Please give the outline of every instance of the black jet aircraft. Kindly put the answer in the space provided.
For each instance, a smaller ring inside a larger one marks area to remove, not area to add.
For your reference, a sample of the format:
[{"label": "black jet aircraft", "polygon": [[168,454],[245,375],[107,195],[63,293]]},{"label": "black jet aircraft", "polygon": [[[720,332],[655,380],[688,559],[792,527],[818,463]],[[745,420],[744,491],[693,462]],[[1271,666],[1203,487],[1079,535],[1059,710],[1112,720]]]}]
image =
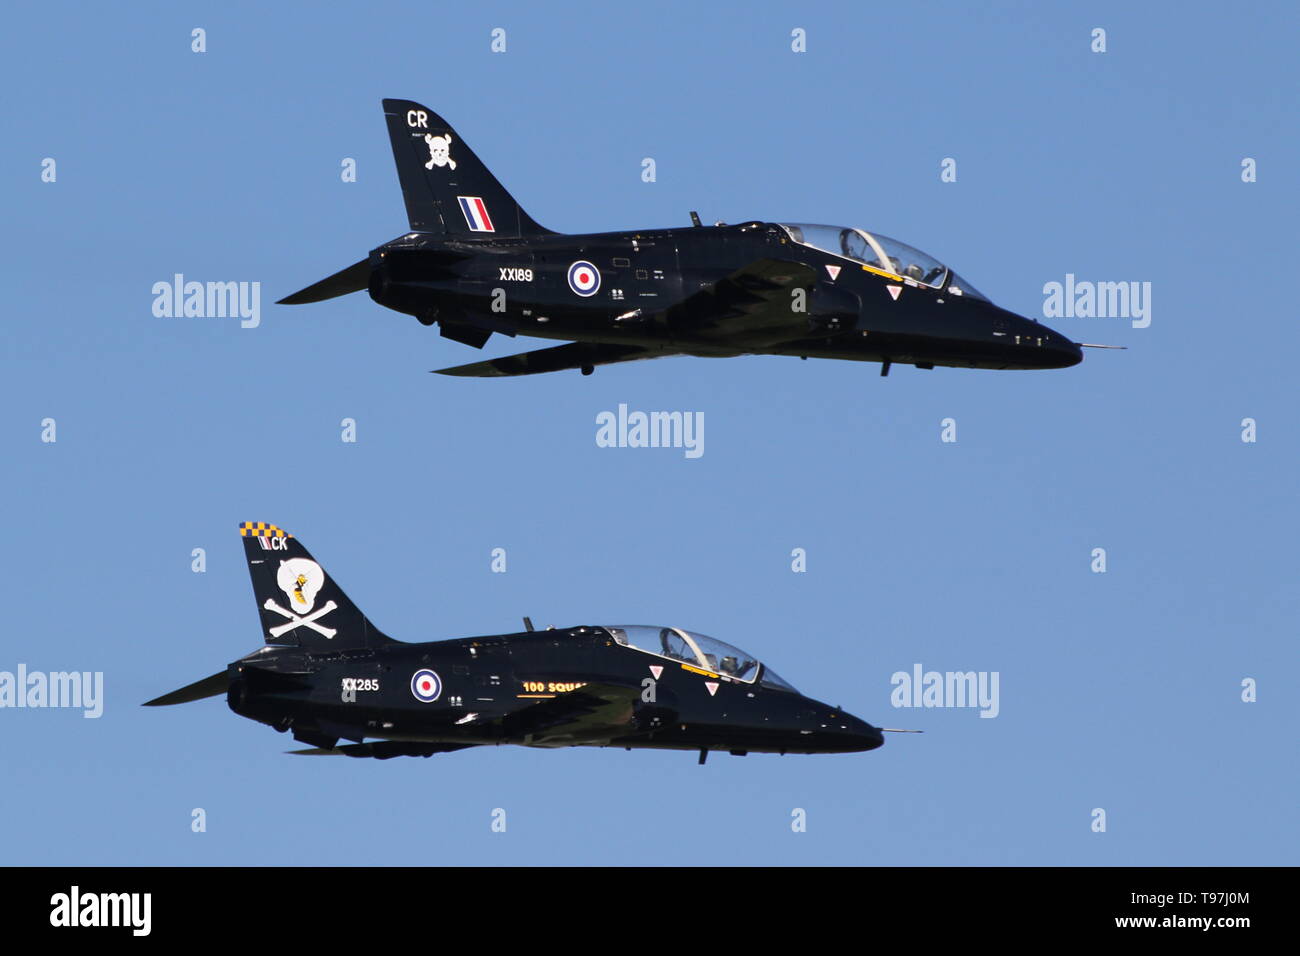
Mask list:
[{"label": "black jet aircraft", "polygon": [[750,654],[715,639],[675,627],[583,626],[536,631],[526,617],[526,632],[407,644],[387,637],[366,618],[295,537],[274,525],[246,522],[240,526],[265,644],[220,672],[148,702],[145,706],[171,705],[224,694],[232,711],[292,735],[310,748],[291,752],[366,757],[429,756],[478,746],[512,744],[539,747],[606,746],[697,751],[702,764],[709,752],[840,753],[871,750],[883,744],[882,729],[802,694]]},{"label": "black jet aircraft", "polygon": [[756,221],[703,228],[695,212],[692,227],[565,235],[545,229],[529,216],[443,118],[415,102],[385,99],[383,105],[411,231],[372,250],[367,258],[282,300],[281,304],[312,303],[366,289],[376,303],[433,325],[448,339],[481,348],[493,332],[566,340],[568,344],[437,371],[454,376],[511,376],[570,369],[589,374],[598,365],[677,355],[716,357],[764,354],[879,362],[885,375],[893,363],[995,369],[1043,369],[1073,366],[1082,360],[1080,344],[1032,319],[1001,309],[938,260],[901,242],[860,228]]}]

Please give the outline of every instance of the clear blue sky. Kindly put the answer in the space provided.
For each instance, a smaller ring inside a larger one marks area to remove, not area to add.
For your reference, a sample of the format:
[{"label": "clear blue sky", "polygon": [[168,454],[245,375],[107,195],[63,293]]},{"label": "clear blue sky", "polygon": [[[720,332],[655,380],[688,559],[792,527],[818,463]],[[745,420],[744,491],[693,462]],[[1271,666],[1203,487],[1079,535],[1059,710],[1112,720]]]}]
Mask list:
[{"label": "clear blue sky", "polygon": [[[1291,864],[1297,863],[1296,244],[1295,4],[1261,2],[1232,12],[1186,4],[690,4],[661,5],[253,4],[15,5],[0,39],[6,321],[0,375],[6,517],[0,669],[104,671],[105,714],[1,709],[0,863]],[[860,225],[937,255],[1005,308],[1040,315],[1044,282],[1078,279],[1152,282],[1151,327],[1114,319],[1057,319],[1076,339],[1129,346],[1056,372],[934,371],[776,358],[678,359],[511,381],[444,379],[427,370],[548,344],[496,337],[481,354],[357,295],[298,309],[271,305],[404,231],[405,219],[379,103],[384,96],[415,99],[443,113],[539,222],[574,232],[753,218]],[[274,521],[295,533],[381,628],[412,642],[513,630],[525,613],[540,625],[647,621],[691,628],[751,649],[802,690],[880,725],[924,728],[865,755],[781,758],[604,750],[503,748],[389,762],[284,757],[290,739],[231,714],[221,698],[161,711],[139,703],[219,669],[261,640],[235,526],[242,520]],[[890,707],[891,673],[924,668],[1000,672],[1000,715]],[[153,317],[151,286],[179,272],[193,279],[262,282],[262,323]],[[596,447],[595,415],[618,406],[704,412],[706,453]],[[492,548],[508,549],[508,573],[490,573]],[[191,28],[206,28],[208,53],[190,52]],[[339,441],[342,418],[358,421],[357,444]],[[507,53],[489,52],[492,28],[507,30]],[[957,159],[958,182],[939,182],[944,157]],[[1107,29],[1107,53],[1090,52],[1092,28]],[[207,810],[208,832],[189,831],[193,807]],[[789,570],[794,547],[807,549],[808,573]],[[340,182],[342,158],[357,160],[358,182]],[[791,809],[807,810],[807,833],[790,832]],[[45,417],[57,419],[57,444],[39,441]],[[1241,182],[1242,158],[1258,161],[1258,182]],[[1091,573],[1092,549],[1107,549],[1107,573]],[[658,182],[641,182],[642,157],[656,159]],[[194,547],[207,549],[207,573],[190,572]],[[42,158],[57,160],[57,182],[40,182]],[[1258,681],[1258,702],[1240,701],[1242,679]],[[793,28],[807,30],[807,53],[790,52]],[[495,807],[508,811],[505,835],[488,828]],[[958,421],[958,442],[939,442],[946,417]],[[1258,421],[1258,442],[1240,441],[1245,417]],[[1107,833],[1089,829],[1096,807],[1107,810]]]}]

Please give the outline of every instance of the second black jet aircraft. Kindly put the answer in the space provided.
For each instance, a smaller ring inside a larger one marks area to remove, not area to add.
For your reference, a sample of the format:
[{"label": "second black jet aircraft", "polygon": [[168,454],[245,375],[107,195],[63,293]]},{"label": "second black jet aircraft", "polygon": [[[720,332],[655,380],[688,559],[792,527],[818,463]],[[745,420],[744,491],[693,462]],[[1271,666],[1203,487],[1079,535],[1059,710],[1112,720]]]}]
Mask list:
[{"label": "second black jet aircraft", "polygon": [[415,102],[385,99],[383,105],[411,231],[372,250],[367,258],[280,301],[284,304],[312,303],[366,289],[376,303],[434,325],[449,339],[481,348],[494,332],[565,340],[570,344],[439,370],[455,376],[513,376],[575,368],[587,375],[598,365],[677,355],[713,357],[764,354],[879,362],[885,375],[892,364],[1000,369],[1043,369],[1073,366],[1082,360],[1080,344],[1034,320],[1000,308],[936,259],[899,241],[860,228],[756,221],[703,228],[694,212],[692,227],[571,235],[552,233],[529,216],[443,118]]},{"label": "second black jet aircraft", "polygon": [[538,747],[605,746],[696,751],[702,764],[710,751],[804,754],[866,751],[882,746],[882,729],[802,694],[753,656],[720,641],[675,627],[585,626],[535,631],[530,624],[524,632],[412,644],[395,641],[376,629],[293,535],[271,524],[246,522],[240,526],[265,644],[216,674],[148,702],[149,706],[176,704],[224,694],[233,712],[268,725],[310,746],[296,753],[365,757],[428,756],[477,746],[515,744]]}]

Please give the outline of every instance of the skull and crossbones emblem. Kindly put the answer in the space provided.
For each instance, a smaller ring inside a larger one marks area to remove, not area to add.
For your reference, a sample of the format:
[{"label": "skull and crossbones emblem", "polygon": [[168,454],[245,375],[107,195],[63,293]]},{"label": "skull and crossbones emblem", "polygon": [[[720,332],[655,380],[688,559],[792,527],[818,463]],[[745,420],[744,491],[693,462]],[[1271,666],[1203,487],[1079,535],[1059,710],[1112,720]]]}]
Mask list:
[{"label": "skull and crossbones emblem", "polygon": [[452,137],[449,133],[442,136],[425,135],[424,140],[430,151],[430,158],[425,164],[425,168],[431,170],[435,165],[440,167],[447,166],[454,171],[457,165],[455,161],[449,155],[450,145]]},{"label": "skull and crossbones emblem", "polygon": [[277,585],[288,597],[292,610],[282,607],[269,597],[262,607],[288,618],[290,622],[269,629],[270,636],[277,638],[297,627],[306,626],[330,640],[336,635],[337,630],[314,623],[320,618],[338,608],[333,599],[313,611],[315,600],[325,580],[324,572],[316,562],[303,558],[294,558],[281,561],[276,577]]}]

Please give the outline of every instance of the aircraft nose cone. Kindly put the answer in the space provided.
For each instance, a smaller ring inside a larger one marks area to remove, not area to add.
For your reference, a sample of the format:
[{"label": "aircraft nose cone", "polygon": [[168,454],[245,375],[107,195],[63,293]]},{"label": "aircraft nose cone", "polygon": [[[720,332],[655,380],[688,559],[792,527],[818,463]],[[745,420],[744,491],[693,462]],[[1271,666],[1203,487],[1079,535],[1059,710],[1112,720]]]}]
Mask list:
[{"label": "aircraft nose cone", "polygon": [[1080,363],[1083,359],[1082,349],[1079,344],[1062,337],[1062,342],[1053,344],[1053,350],[1059,361],[1057,367],[1062,368],[1071,367]]},{"label": "aircraft nose cone", "polygon": [[884,741],[883,734],[880,729],[866,725],[869,731],[862,736],[863,744],[863,750],[873,750],[878,748],[883,745]]},{"label": "aircraft nose cone", "polygon": [[1056,368],[1067,368],[1079,364],[1083,358],[1082,347],[1070,337],[1045,326],[1038,326],[1042,331],[1048,333],[1048,340],[1044,345],[1048,352],[1049,367]]},{"label": "aircraft nose cone", "polygon": [[847,733],[854,743],[853,750],[864,751],[873,750],[883,745],[884,740],[882,731],[866,722],[854,717],[850,717]]}]

